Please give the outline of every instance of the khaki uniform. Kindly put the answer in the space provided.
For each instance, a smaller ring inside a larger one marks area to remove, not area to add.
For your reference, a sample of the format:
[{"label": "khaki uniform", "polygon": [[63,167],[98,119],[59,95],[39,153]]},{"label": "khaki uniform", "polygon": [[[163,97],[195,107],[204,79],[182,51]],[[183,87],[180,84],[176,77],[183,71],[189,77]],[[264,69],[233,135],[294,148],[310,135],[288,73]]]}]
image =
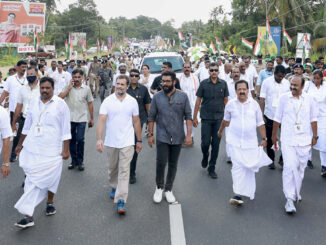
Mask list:
[{"label": "khaki uniform", "polygon": [[[99,90],[99,80],[97,78],[98,71],[101,67],[101,65],[98,61],[98,63],[92,63],[90,67],[91,73],[89,73],[90,83],[89,85],[95,97]],[[94,87],[95,85],[95,89],[94,91]]]}]

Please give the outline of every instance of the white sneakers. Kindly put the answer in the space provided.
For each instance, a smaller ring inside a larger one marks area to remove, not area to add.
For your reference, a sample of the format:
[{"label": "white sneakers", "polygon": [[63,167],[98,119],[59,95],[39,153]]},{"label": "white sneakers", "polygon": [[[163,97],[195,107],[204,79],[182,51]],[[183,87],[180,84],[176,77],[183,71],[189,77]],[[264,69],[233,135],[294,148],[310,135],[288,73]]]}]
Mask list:
[{"label": "white sneakers", "polygon": [[166,199],[168,203],[174,203],[176,201],[175,197],[172,192],[173,191],[166,191],[165,194]]},{"label": "white sneakers", "polygon": [[[160,203],[162,200],[163,193],[163,189],[157,188],[157,186],[153,197],[153,201],[156,203]],[[166,191],[165,194],[166,199],[168,203],[174,203],[176,201],[175,197],[172,192],[173,191]]]},{"label": "white sneakers", "polygon": [[157,186],[153,197],[153,201],[156,203],[160,203],[162,201],[163,189],[157,188]]},{"label": "white sneakers", "polygon": [[296,208],[295,208],[293,200],[289,199],[288,198],[285,206],[285,211],[290,214],[292,214],[296,212]]}]

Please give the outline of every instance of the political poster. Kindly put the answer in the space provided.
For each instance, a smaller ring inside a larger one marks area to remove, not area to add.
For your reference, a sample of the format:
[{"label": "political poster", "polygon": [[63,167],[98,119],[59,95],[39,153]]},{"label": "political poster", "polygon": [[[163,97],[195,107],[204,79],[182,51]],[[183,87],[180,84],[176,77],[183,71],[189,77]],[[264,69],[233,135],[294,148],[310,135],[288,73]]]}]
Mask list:
[{"label": "political poster", "polygon": [[10,44],[12,46],[21,46],[34,40],[29,37],[33,36],[34,31],[40,33],[45,31],[45,21],[46,5],[43,3],[32,3],[28,2],[8,1],[0,1],[0,46],[6,46]]},{"label": "political poster", "polygon": [[279,55],[281,48],[281,27],[273,27],[271,26],[272,39],[274,39],[271,41],[269,40],[267,35],[266,26],[259,26],[258,29],[257,36],[260,36],[261,52],[264,55],[268,54],[271,55]]},{"label": "political poster", "polygon": [[113,36],[108,36],[107,39],[107,46],[108,50],[112,50],[113,48]]},{"label": "political poster", "polygon": [[86,33],[81,32],[75,33],[70,33],[71,42],[73,46],[76,46],[83,47],[84,43],[86,47]]}]

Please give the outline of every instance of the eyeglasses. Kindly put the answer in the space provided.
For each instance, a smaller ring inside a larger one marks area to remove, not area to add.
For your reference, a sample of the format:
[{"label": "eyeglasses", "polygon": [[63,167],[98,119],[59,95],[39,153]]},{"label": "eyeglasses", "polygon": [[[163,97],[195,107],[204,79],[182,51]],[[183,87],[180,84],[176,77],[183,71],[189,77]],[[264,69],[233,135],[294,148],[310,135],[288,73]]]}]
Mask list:
[{"label": "eyeglasses", "polygon": [[139,75],[137,74],[131,74],[130,77],[139,77]]},{"label": "eyeglasses", "polygon": [[213,72],[219,72],[219,70],[217,69],[211,69],[208,71]]}]

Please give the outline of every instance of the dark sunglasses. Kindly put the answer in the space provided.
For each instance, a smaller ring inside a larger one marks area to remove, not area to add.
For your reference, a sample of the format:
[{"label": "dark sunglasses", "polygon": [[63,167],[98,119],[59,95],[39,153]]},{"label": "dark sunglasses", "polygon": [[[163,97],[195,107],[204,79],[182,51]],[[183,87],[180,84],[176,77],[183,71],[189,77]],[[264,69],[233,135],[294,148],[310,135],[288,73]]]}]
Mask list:
[{"label": "dark sunglasses", "polygon": [[217,69],[211,69],[208,71],[213,72],[219,72],[219,70]]},{"label": "dark sunglasses", "polygon": [[139,77],[139,75],[137,74],[131,74],[130,77]]}]

